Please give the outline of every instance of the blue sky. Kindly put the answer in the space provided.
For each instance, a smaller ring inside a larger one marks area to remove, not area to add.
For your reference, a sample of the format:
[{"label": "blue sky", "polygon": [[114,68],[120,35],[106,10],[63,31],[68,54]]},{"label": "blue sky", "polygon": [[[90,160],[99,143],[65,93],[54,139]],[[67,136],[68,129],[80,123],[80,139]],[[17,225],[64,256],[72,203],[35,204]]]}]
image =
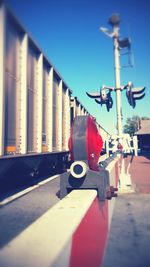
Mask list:
[{"label": "blue sky", "polygon": [[[121,84],[124,85],[129,81],[133,82],[134,86],[146,86],[146,95],[144,99],[138,101],[134,110],[129,106],[124,91],[122,95],[123,125],[125,124],[126,118],[135,115],[150,117],[150,0],[104,0],[19,0],[5,0],[9,5],[17,17],[44,53],[49,59],[64,79],[67,84],[73,91],[73,95],[78,97],[81,102],[105,129],[111,133],[116,133],[116,110],[115,93],[113,93],[114,105],[108,113],[105,106],[101,107],[92,100],[87,97],[85,91],[98,91],[101,86],[104,85],[115,86],[114,73],[114,64],[112,40],[99,31],[100,26],[109,27],[107,21],[111,14],[115,13],[119,13],[122,18],[120,34],[122,38],[130,35],[132,42],[132,51],[134,55],[134,68],[122,68],[121,73]],[[124,55],[121,59],[122,64],[126,64],[128,60]]]}]

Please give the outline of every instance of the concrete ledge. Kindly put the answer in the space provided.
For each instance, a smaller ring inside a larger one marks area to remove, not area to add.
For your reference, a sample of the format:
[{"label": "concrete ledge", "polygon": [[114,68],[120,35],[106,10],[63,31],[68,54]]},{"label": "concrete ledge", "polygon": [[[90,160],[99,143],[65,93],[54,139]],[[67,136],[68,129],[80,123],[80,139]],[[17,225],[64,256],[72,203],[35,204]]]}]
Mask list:
[{"label": "concrete ledge", "polygon": [[[0,263],[1,267],[42,267],[84,267],[82,266],[90,267],[92,266],[97,267],[101,266],[102,263],[107,239],[110,228],[113,211],[115,203],[115,198],[102,202],[98,202],[97,194],[96,190],[74,190],[59,202],[19,235],[0,251]],[[119,173],[118,156],[111,161],[107,167],[110,179],[110,185],[116,186],[118,181]]]},{"label": "concrete ledge", "polygon": [[[62,251],[68,244],[78,226],[96,197],[97,193],[95,190],[75,190],[70,193],[67,197],[60,201],[52,208],[30,226],[25,230],[17,237],[13,240],[5,247],[0,251],[0,259],[1,267],[29,267],[54,266],[54,264],[58,258],[62,253]],[[66,263],[62,264],[58,266],[66,266]]]},{"label": "concrete ledge", "polygon": [[110,173],[115,166],[115,165],[117,161],[118,163],[119,157],[116,156],[108,165],[106,168]]}]

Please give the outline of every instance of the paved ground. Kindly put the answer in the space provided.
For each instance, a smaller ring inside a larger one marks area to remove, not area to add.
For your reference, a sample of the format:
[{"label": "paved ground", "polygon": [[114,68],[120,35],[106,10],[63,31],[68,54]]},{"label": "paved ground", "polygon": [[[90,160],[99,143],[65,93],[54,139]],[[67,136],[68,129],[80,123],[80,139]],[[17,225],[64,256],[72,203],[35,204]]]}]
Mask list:
[{"label": "paved ground", "polygon": [[29,193],[10,203],[0,208],[0,249],[4,246],[31,224],[42,215],[52,206],[59,201],[59,198],[57,197],[57,193],[59,189],[60,178],[57,178],[53,180],[44,185],[43,185]]},{"label": "paved ground", "polygon": [[143,193],[150,193],[150,154],[145,154],[145,156],[140,156],[134,157],[132,158],[131,156],[127,158],[128,163],[129,161],[131,162],[131,166],[129,171],[130,171],[132,179],[132,182],[136,191],[136,192]]},{"label": "paved ground", "polygon": [[[103,267],[109,267],[113,266],[118,267],[150,267],[150,193],[150,157],[148,155],[144,156],[133,157],[130,170],[133,184],[135,189],[135,193],[122,194],[117,198],[113,216],[109,238],[104,261]],[[127,162],[131,161],[131,157],[127,157]]]}]

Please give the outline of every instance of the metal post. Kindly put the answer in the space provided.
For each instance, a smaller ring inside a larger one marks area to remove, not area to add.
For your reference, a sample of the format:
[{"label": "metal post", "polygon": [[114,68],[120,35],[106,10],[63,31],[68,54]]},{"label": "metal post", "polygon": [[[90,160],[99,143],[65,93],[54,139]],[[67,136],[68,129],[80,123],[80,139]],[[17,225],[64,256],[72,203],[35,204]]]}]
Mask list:
[{"label": "metal post", "polygon": [[47,140],[48,152],[52,152],[53,148],[52,149],[53,145],[53,137],[52,139],[53,135],[53,87],[54,75],[54,71],[53,67],[51,67],[48,75],[48,80],[47,97],[47,120],[46,124]]},{"label": "metal post", "polygon": [[20,51],[20,87],[20,104],[19,106],[20,112],[18,112],[19,116],[19,123],[18,142],[19,144],[17,145],[20,145],[19,150],[20,148],[19,152],[22,154],[26,154],[27,152],[27,61],[28,43],[28,38],[27,34],[24,34],[23,38],[22,36]]},{"label": "metal post", "polygon": [[116,100],[116,104],[117,118],[117,122],[118,138],[119,140],[117,141],[122,143],[121,137],[122,139],[122,117],[121,98],[121,93],[120,74],[120,62],[119,43],[119,33],[120,27],[119,27],[121,20],[120,15],[116,14],[114,14],[109,18],[108,23],[112,26],[113,30],[111,33],[107,28],[100,27],[102,28],[99,29],[104,33],[111,38],[113,38],[114,48],[114,56],[115,74],[115,82]]},{"label": "metal post", "polygon": [[36,104],[36,126],[35,130],[36,142],[36,152],[41,153],[42,151],[42,124],[43,108],[43,104],[42,100],[43,96],[43,55],[42,52],[39,56],[37,63],[37,71],[36,75],[37,81],[36,87],[37,85],[36,91],[37,89]]},{"label": "metal post", "polygon": [[0,155],[1,157],[4,153],[4,128],[5,122],[4,124],[5,110],[5,105],[4,107],[5,100],[4,102],[5,97],[4,93],[5,83],[5,71],[4,64],[5,46],[5,13],[6,15],[4,6],[0,6],[0,38],[1,42],[0,49]]},{"label": "metal post", "polygon": [[61,79],[59,82],[59,85],[56,92],[56,104],[58,108],[57,110],[56,117],[56,122],[55,122],[57,126],[57,134],[56,145],[57,151],[62,151],[62,94],[63,86],[63,82]]},{"label": "metal post", "polygon": [[122,135],[122,118],[121,101],[121,91],[120,86],[121,88],[120,81],[120,62],[119,45],[118,41],[119,33],[119,26],[117,25],[118,26],[114,26],[114,31],[113,31],[115,34],[113,40],[114,38],[114,53],[115,71],[115,78],[116,96],[116,104],[117,118],[117,122],[118,138],[120,139]]}]

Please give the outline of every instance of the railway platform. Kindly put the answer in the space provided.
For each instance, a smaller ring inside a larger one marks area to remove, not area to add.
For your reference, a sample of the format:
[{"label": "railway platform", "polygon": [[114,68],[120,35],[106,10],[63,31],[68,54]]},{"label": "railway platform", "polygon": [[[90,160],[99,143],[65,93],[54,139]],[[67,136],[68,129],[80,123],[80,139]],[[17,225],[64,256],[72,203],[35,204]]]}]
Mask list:
[{"label": "railway platform", "polygon": [[[129,172],[131,173],[132,186],[134,190],[132,190],[127,193],[120,193],[117,199],[113,200],[113,205],[111,205],[111,217],[110,214],[110,207],[108,209],[106,204],[101,215],[95,205],[93,201],[96,193],[93,192],[93,200],[90,200],[91,209],[87,208],[87,216],[85,210],[85,219],[77,222],[76,234],[70,234],[68,230],[59,232],[60,225],[58,224],[57,233],[51,229],[53,227],[51,217],[55,221],[54,225],[56,226],[57,216],[55,209],[59,211],[58,214],[66,209],[61,202],[57,205],[57,209],[53,207],[49,209],[44,217],[43,216],[36,221],[29,227],[10,242],[6,243],[6,244],[1,251],[0,256],[4,267],[9,265],[17,267],[16,256],[13,264],[12,256],[17,249],[20,249],[19,255],[26,255],[30,254],[32,261],[28,260],[25,263],[26,266],[33,266],[34,260],[32,256],[32,251],[36,254],[39,249],[39,244],[34,241],[34,236],[41,242],[43,250],[41,255],[35,258],[45,259],[45,251],[51,247],[51,253],[58,251],[54,249],[54,240],[58,240],[58,247],[61,252],[57,258],[56,256],[54,267],[56,263],[60,266],[75,266],[77,262],[79,266],[89,266],[98,267],[96,266],[107,267],[113,266],[120,267],[150,267],[150,261],[149,245],[150,235],[150,175],[150,159],[149,155],[141,155],[140,156],[134,157],[128,156],[125,160],[125,167],[128,168],[130,166]],[[66,236],[70,236],[69,247],[62,245],[62,249],[61,251],[60,240],[64,245],[64,240]],[[46,222],[48,227],[40,228],[46,215],[47,217]],[[61,224],[64,222],[64,230],[66,227],[65,216],[66,218],[70,215],[64,215]],[[88,193],[84,192],[82,193],[86,195],[85,202],[85,206],[89,199]],[[53,231],[53,245],[49,240],[47,241],[48,236],[52,236]],[[67,203],[67,214],[68,214],[68,207],[74,207],[75,204]],[[50,263],[51,256],[48,252],[46,261]],[[76,208],[76,214],[82,213],[81,209],[81,205],[79,205],[80,213]],[[25,251],[21,248],[23,244],[26,244]],[[6,256],[9,260],[9,264],[5,262]],[[48,215],[54,212],[56,216],[50,216]],[[22,261],[22,257],[21,256],[19,265]],[[32,243],[32,250],[29,248]],[[66,201],[70,201],[67,196]],[[106,218],[110,220],[108,224]],[[43,230],[44,232],[45,240],[43,237]],[[92,244],[88,241],[92,239]],[[70,226],[71,219],[69,219],[69,224]],[[72,218],[74,223],[74,215]],[[33,234],[35,230],[37,234]],[[109,210],[109,213],[105,212]],[[77,198],[81,195],[79,194]],[[112,201],[106,203],[111,203]],[[58,221],[60,222],[60,217]]]},{"label": "railway platform", "polygon": [[[150,179],[149,175],[150,171],[150,158],[149,154],[134,156],[129,156],[125,158],[125,168],[128,168],[131,175],[132,185],[133,189],[127,193],[119,193],[117,198],[105,201],[103,207],[99,205],[96,190],[75,190],[62,200],[56,200],[54,197],[54,203],[48,208],[48,201],[44,214],[41,210],[42,216],[38,216],[18,233],[12,233],[10,238],[5,235],[7,238],[1,247],[0,256],[1,267],[12,266],[16,267],[25,266],[42,266],[72,267],[77,266],[88,267],[108,267],[112,266],[119,267],[150,267],[150,261],[149,245],[150,235]],[[26,202],[27,207],[31,206],[35,214],[35,200],[37,203],[37,193],[41,200],[41,191],[44,197],[46,189],[47,197],[57,191],[59,182],[56,177],[53,181],[55,188],[49,183],[49,189],[45,186],[34,190],[32,195],[28,194],[25,196],[4,206],[1,211],[1,215],[4,214],[3,233],[10,231],[10,228],[14,229],[16,222],[8,211],[14,207],[15,212],[19,215],[19,210],[23,211]],[[111,176],[118,176],[118,165],[114,159],[113,165],[110,169]],[[22,217],[27,217],[28,208]],[[41,201],[37,206],[42,208]],[[11,227],[7,224],[11,221]],[[50,187],[52,192],[50,193]]]},{"label": "railway platform", "polygon": [[130,193],[122,194],[117,198],[114,210],[113,215],[110,232],[104,259],[103,267],[108,267],[113,266],[118,267],[122,266],[123,267],[127,266],[130,267],[146,267],[150,266],[150,249],[149,251],[150,243],[150,154],[147,154],[134,157],[128,156],[125,161],[126,168],[130,162],[131,163],[130,167],[130,171],[132,183],[135,192]]}]

